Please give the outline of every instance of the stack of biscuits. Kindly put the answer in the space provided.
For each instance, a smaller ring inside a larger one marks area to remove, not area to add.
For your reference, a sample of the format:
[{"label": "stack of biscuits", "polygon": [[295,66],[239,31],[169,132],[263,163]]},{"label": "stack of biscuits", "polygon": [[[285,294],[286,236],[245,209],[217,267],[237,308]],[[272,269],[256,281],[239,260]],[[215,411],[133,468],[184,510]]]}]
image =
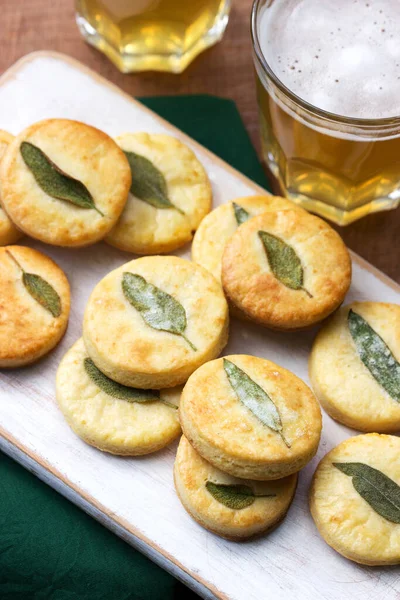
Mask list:
[{"label": "stack of biscuits", "polygon": [[[124,251],[142,255],[105,275],[92,291],[84,313],[82,336],[62,358],[56,377],[56,398],[68,424],[84,441],[107,453],[135,456],[158,451],[181,435],[174,467],[175,490],[188,513],[205,528],[228,539],[241,540],[269,531],[284,519],[294,495],[299,471],[317,454],[322,425],[320,405],[337,421],[367,434],[346,440],[324,457],[316,471],[310,493],[311,512],[322,537],[342,555],[364,564],[395,564],[400,562],[400,439],[389,434],[400,430],[400,306],[374,302],[355,302],[338,310],[351,283],[351,260],[342,239],[329,225],[283,198],[268,195],[238,198],[211,211],[212,189],[205,170],[189,147],[167,134],[128,133],[114,139],[87,124],[55,118],[31,125],[16,137],[0,131],[0,272],[2,283],[0,298],[0,368],[19,367],[36,361],[57,345],[67,328],[70,305],[70,289],[66,275],[49,257],[27,246],[15,245],[24,234],[52,246],[81,247],[101,240]],[[291,332],[316,326],[330,316],[317,335],[310,357],[310,377],[314,392],[293,373],[267,359],[239,353],[218,358],[228,342],[230,315],[242,320],[241,328],[251,321],[272,331]],[[193,240],[192,261],[165,255]]]},{"label": "stack of biscuits", "polygon": [[205,363],[191,376],[183,389],[179,411],[184,436],[179,444],[174,471],[176,489],[185,508],[203,526],[229,539],[243,539],[270,530],[284,518],[295,493],[298,473],[313,457],[317,451],[321,433],[321,412],[317,401],[308,386],[291,372],[268,360],[246,355],[231,355]]}]

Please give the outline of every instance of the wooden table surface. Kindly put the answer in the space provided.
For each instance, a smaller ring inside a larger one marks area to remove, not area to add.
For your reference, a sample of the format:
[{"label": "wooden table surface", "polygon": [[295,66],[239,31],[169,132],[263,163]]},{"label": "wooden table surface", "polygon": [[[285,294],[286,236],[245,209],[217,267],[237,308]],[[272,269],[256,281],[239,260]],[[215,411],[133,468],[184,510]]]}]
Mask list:
[{"label": "wooden table surface", "polygon": [[[82,40],[74,21],[74,0],[1,0],[0,32],[1,39],[0,62],[0,73],[24,55],[35,50],[47,49],[66,53],[81,61],[132,95],[166,95],[208,93],[231,98],[236,102],[254,144],[259,151],[257,114],[249,29],[249,17],[252,0],[234,0],[229,24],[222,42],[199,56],[182,75],[163,74],[151,72],[128,75],[122,74],[101,54]],[[400,262],[398,258],[398,238],[400,219],[400,209],[369,216],[345,228],[338,228],[348,246],[400,283]]]}]

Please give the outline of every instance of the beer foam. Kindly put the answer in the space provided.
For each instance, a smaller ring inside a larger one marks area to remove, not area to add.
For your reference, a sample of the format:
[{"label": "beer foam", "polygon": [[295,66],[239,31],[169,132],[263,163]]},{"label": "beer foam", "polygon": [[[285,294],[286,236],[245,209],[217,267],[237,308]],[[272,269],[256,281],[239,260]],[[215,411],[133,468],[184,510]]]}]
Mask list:
[{"label": "beer foam", "polygon": [[259,40],[263,54],[274,73],[294,93],[318,108],[343,116],[373,119],[400,116],[400,38],[398,30],[400,11],[400,0],[274,0],[270,6],[262,9],[259,22]]}]

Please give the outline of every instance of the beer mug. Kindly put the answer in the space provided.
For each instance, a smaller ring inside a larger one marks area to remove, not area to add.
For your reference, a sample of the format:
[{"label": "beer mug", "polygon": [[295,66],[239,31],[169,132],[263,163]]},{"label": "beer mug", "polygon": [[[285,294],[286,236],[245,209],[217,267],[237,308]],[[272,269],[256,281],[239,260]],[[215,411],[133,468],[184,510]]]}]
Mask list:
[{"label": "beer mug", "polygon": [[398,207],[400,197],[400,43],[397,29],[399,2],[391,0],[255,0],[252,15],[252,32],[263,157],[287,197],[307,209],[343,226],[369,213]]},{"label": "beer mug", "polygon": [[78,27],[86,40],[105,54],[123,72],[150,70],[180,72],[203,50],[219,41],[222,37],[228,21],[231,0],[76,0],[76,15]]}]

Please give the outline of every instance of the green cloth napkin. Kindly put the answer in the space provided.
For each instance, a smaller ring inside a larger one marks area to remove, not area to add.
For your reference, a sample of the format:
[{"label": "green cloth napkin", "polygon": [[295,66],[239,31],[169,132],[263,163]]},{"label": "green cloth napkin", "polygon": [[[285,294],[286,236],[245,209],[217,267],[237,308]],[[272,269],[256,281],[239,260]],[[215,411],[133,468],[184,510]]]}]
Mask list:
[{"label": "green cloth napkin", "polygon": [[[0,452],[0,600],[172,600],[183,594],[186,600],[193,600],[198,597],[164,571],[9,458]],[[144,104],[178,127],[261,185],[267,187],[267,181],[234,103],[229,100],[204,95],[200,96],[161,97],[141,99]]]},{"label": "green cloth napkin", "polygon": [[234,101],[209,95],[186,95],[188,96],[142,98],[141,101],[149,108],[170,122],[261,186],[271,190],[269,183],[245,128]]}]

